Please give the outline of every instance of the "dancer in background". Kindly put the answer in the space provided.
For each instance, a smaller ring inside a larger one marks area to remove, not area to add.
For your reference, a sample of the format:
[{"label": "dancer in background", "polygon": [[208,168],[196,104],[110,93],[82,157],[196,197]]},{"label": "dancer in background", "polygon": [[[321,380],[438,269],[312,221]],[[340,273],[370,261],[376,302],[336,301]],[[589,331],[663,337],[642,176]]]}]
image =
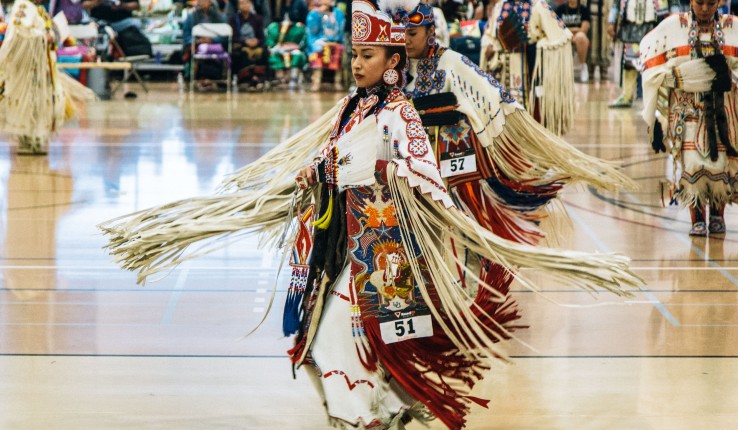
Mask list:
[{"label": "dancer in background", "polygon": [[610,56],[611,50],[611,38],[607,31],[607,19],[611,4],[613,0],[587,0],[591,21],[591,32],[589,53],[587,63],[589,70],[589,77],[593,80],[595,69],[599,69],[599,79],[602,81],[607,79],[609,66],[611,62]]},{"label": "dancer in background", "polygon": [[522,105],[544,126],[558,135],[563,135],[572,124],[574,112],[574,82],[573,59],[571,52],[572,34],[545,0],[505,0],[497,3],[493,11],[488,28],[483,36],[480,60],[481,69],[492,74],[515,99]]},{"label": "dancer in background", "polygon": [[539,224],[546,217],[548,204],[566,183],[585,182],[599,188],[613,188],[629,184],[629,180],[601,160],[585,155],[536,122],[526,111],[502,86],[465,57],[439,44],[434,38],[435,18],[429,5],[420,2],[415,9],[407,13],[406,45],[409,58],[408,77],[405,92],[421,112],[421,119],[427,131],[446,185],[456,201],[481,224],[501,237],[530,244],[537,244],[544,237]]},{"label": "dancer in background", "polygon": [[724,215],[725,205],[734,201],[738,176],[738,114],[735,109],[738,104],[738,28],[733,15],[717,15],[718,0],[691,0],[691,11],[669,16],[644,38],[641,44],[641,61],[643,68],[644,106],[643,116],[649,127],[653,149],[657,152],[669,150],[681,168],[681,175],[673,185],[673,197],[676,202],[689,208],[692,222],[689,234],[694,236],[721,235],[726,232]]},{"label": "dancer in background", "polygon": [[67,119],[71,118],[75,112],[74,104],[95,99],[94,93],[64,73],[57,70],[56,59],[57,36],[54,30],[51,18],[43,7],[24,0],[17,0],[7,20],[8,27],[0,51],[0,131],[13,135],[18,143],[17,152],[23,155],[47,155],[49,141]]},{"label": "dancer in background", "polygon": [[[630,108],[636,95],[638,83],[638,72],[641,67],[639,62],[640,54],[640,40],[671,12],[679,12],[679,3],[675,0],[614,0],[608,18],[608,33],[615,42],[615,78],[619,83],[622,90],[620,95],[609,104],[609,108]],[[670,1],[674,2],[670,8]]]}]

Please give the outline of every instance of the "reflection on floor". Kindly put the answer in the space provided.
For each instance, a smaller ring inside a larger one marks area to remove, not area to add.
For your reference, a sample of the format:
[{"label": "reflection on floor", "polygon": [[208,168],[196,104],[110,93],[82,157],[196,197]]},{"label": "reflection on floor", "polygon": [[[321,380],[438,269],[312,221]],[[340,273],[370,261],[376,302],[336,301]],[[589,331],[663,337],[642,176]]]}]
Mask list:
[{"label": "reflection on floor", "polygon": [[[119,270],[105,253],[94,225],[103,220],[164,202],[213,192],[223,175],[252,160],[317,117],[341,95],[300,93],[180,95],[169,85],[135,99],[93,103],[53,141],[48,157],[18,157],[6,137],[0,145],[0,429],[328,429],[321,405],[305,374],[293,379],[285,352],[291,345],[278,330],[285,285],[274,281],[279,256],[257,249],[255,239],[235,244],[216,254],[184,265],[158,281],[136,287],[134,275]],[[605,295],[594,297],[530,273],[547,292],[541,295],[515,289],[528,329],[516,333],[529,347],[512,341],[508,346],[514,364],[496,366],[476,394],[492,399],[489,410],[475,409],[469,420],[469,429],[733,429],[738,421],[738,233],[732,207],[727,214],[729,232],[725,239],[687,237],[688,213],[662,204],[659,182],[673,171],[665,157],[652,154],[636,109],[612,111],[605,106],[617,91],[610,82],[577,85],[579,105],[575,127],[566,138],[586,152],[621,163],[641,187],[633,192],[601,193],[583,187],[568,191],[563,199],[574,225],[563,231],[562,245],[581,250],[624,253],[632,258],[636,272],[647,281],[648,289],[624,301]],[[271,299],[277,307],[260,330],[245,340],[241,337],[258,323]]]}]

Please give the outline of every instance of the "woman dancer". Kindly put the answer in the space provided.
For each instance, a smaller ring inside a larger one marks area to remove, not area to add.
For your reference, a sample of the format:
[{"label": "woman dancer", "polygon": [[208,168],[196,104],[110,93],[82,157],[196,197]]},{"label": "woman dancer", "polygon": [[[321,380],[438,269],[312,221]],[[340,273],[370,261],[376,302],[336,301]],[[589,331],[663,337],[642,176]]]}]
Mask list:
[{"label": "woman dancer", "polygon": [[735,188],[738,175],[738,140],[736,104],[738,100],[736,82],[738,78],[738,32],[732,15],[717,15],[718,0],[691,0],[691,11],[670,16],[644,37],[641,44],[641,57],[644,93],[644,117],[650,129],[652,146],[656,152],[666,151],[665,138],[671,143],[670,151],[681,166],[681,176],[674,179],[673,199],[690,210],[692,225],[689,234],[694,236],[721,235],[726,232],[724,216],[725,205],[735,200]]},{"label": "woman dancer", "polygon": [[[517,311],[500,288],[517,266],[533,267],[586,289],[601,287],[619,294],[641,282],[628,270],[625,258],[529,247],[499,238],[457,209],[443,182],[417,111],[402,94],[405,64],[404,27],[366,0],[355,0],[352,9],[352,71],[358,88],[331,113],[326,146],[289,181],[294,171],[288,164],[255,167],[251,189],[210,200],[180,202],[125,217],[102,226],[111,237],[111,249],[125,267],[141,271],[143,277],[186,260],[179,251],[193,242],[246,230],[282,234],[284,219],[292,220],[294,207],[298,230],[291,258],[293,276],[285,308],[284,333],[298,332],[290,357],[296,367],[305,367],[317,385],[332,423],[340,428],[402,428],[409,419],[438,419],[451,429],[463,428],[471,403],[486,405],[486,401],[469,395],[492,361],[505,355],[497,343],[512,336],[510,322],[517,318]],[[533,287],[523,276],[516,276],[523,286]],[[494,276],[476,276],[486,270],[494,272]],[[478,269],[488,261],[495,264]]]}]

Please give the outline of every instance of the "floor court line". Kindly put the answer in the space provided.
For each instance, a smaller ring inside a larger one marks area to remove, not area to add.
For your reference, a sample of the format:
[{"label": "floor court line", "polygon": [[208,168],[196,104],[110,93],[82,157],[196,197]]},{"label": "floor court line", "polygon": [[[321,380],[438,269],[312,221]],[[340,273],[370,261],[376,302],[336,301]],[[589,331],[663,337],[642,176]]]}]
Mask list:
[{"label": "floor court line", "polygon": [[[738,279],[728,273],[726,269],[716,262],[709,259],[707,255],[700,249],[696,247],[686,234],[681,234],[672,232],[672,235],[676,237],[679,241],[688,246],[698,255],[705,259],[703,260],[715,268],[727,279],[733,283],[738,289]],[[628,199],[642,207],[645,207],[640,199],[627,192],[625,194]],[[662,225],[664,225],[664,221],[660,221]],[[648,210],[648,214],[652,214]]]},{"label": "floor court line", "polygon": [[[599,237],[584,220],[575,209],[568,207],[567,210],[575,223],[582,228],[587,235],[594,241],[596,246],[600,249],[601,252],[611,253],[612,251],[607,244],[602,241]],[[679,326],[680,324],[678,320],[665,307],[648,288],[644,286],[641,291],[648,297],[648,299],[654,302],[654,307],[674,326]]]},{"label": "floor court line", "polygon": [[178,303],[181,296],[189,274],[189,268],[185,266],[178,276],[177,280],[173,288],[166,308],[162,316],[160,323],[162,325],[167,325],[171,324]]}]

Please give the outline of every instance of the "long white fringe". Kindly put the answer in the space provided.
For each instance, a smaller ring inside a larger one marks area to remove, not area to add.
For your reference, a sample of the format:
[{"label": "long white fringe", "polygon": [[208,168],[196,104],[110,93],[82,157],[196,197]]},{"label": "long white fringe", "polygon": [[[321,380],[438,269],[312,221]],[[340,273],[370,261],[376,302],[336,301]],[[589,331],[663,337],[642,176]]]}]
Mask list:
[{"label": "long white fringe", "polygon": [[4,95],[0,107],[4,112],[4,122],[0,128],[6,133],[46,139],[60,126],[64,115],[64,106],[63,93],[57,91],[55,84],[56,71],[44,32],[34,28],[21,25],[11,25],[3,45],[0,49],[0,66],[4,80]]},{"label": "long white fringe", "polygon": [[[531,81],[531,90],[528,109],[532,116],[536,104],[538,105],[541,123],[555,134],[562,135],[566,133],[571,126],[574,116],[574,87],[573,58],[570,47],[571,36],[558,43],[545,46],[539,44],[537,50],[537,56]],[[539,86],[544,93],[537,99],[539,103],[532,103],[536,96]]]},{"label": "long white fringe", "polygon": [[549,182],[553,179],[561,179],[567,182],[583,182],[600,189],[614,190],[620,188],[633,189],[637,188],[636,184],[628,177],[617,169],[615,164],[583,153],[559,137],[554,135],[531,117],[522,111],[517,111],[507,115],[504,131],[498,136],[487,136],[494,143],[486,148],[497,167],[509,178],[518,181],[529,181],[534,184]]},{"label": "long white fringe", "polygon": [[262,245],[276,244],[278,238],[284,233],[285,223],[290,221],[293,206],[302,204],[309,196],[303,192],[295,202],[295,183],[290,181],[272,189],[233,193],[212,197],[195,198],[183,200],[126,215],[97,225],[110,240],[106,248],[122,268],[138,272],[137,283],[144,283],[149,276],[169,270],[186,261],[218,250],[247,235],[262,234]]},{"label": "long white fringe", "polygon": [[[441,310],[434,306],[426,288],[420,267],[414,259],[410,262],[420,289],[436,320],[462,353],[476,356],[480,354],[489,359],[506,356],[495,344],[498,335],[484,327],[480,320],[470,311],[470,294],[459,286],[454,273],[449,269],[446,259],[451,252],[450,238],[458,246],[463,246],[476,255],[485,257],[511,270],[518,281],[525,287],[539,292],[536,286],[519,273],[514,272],[515,268],[524,267],[547,271],[555,279],[593,293],[605,290],[620,295],[626,295],[643,285],[643,281],[629,270],[627,257],[614,254],[591,254],[582,252],[526,246],[501,239],[483,228],[459,210],[447,209],[437,202],[411,188],[404,179],[396,176],[394,163],[389,163],[388,170],[390,188],[403,235],[403,245],[408,249],[413,249],[413,241],[420,249],[428,265],[427,270],[431,279],[424,280],[434,285],[444,314],[448,317],[449,325],[440,316]],[[480,288],[487,288],[499,295],[497,291],[480,281]],[[457,264],[464,265],[463,261],[457,260]]]},{"label": "long white fringe", "polygon": [[281,183],[288,179],[292,179],[298,170],[308,164],[327,143],[331,131],[340,110],[343,105],[343,99],[341,99],[327,112],[311,124],[275,147],[255,161],[231,174],[225,177],[220,187],[220,191],[249,190],[258,190],[275,183]]}]

